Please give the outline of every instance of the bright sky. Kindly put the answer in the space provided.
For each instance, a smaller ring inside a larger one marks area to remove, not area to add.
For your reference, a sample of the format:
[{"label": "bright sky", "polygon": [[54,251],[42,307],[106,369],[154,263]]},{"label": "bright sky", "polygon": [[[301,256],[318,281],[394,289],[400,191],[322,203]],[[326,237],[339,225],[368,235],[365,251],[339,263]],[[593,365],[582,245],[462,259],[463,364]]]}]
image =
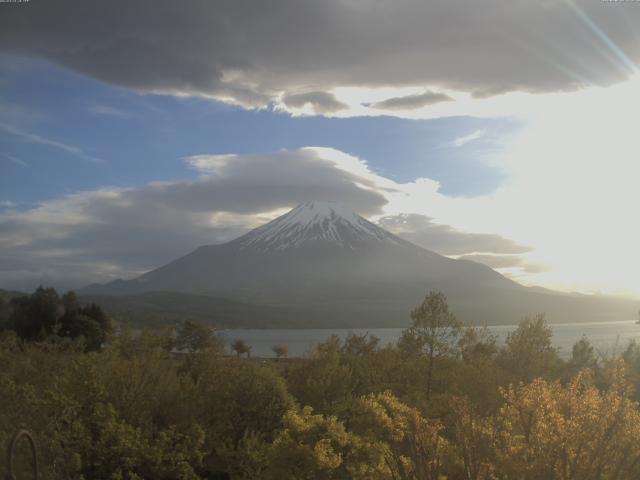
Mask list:
[{"label": "bright sky", "polygon": [[[637,223],[640,82],[635,64],[640,60],[639,2],[515,2],[507,9],[498,0],[465,9],[450,2],[402,2],[390,13],[385,2],[276,3],[276,9],[253,17],[231,2],[207,6],[197,1],[180,13],[167,6],[126,23],[116,5],[97,8],[64,0],[84,11],[63,27],[56,25],[57,12],[44,5],[0,4],[0,196],[0,288],[29,289],[41,282],[67,288],[139,274],[202,245],[225,241],[308,199],[336,200],[417,243],[446,255],[481,261],[523,283],[564,290],[640,296],[640,228]],[[268,16],[276,23],[284,16],[298,20],[271,31]],[[183,20],[168,28],[166,19],[177,15]],[[371,31],[358,27],[365,21],[380,28]],[[219,28],[220,18],[234,29]],[[468,32],[453,38],[450,31]]]}]

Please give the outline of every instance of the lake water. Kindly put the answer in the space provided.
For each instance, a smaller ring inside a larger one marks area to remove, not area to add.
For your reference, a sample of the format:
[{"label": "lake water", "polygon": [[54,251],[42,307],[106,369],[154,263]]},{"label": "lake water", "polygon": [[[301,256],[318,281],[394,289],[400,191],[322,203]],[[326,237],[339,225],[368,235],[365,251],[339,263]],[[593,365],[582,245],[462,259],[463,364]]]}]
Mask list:
[{"label": "lake water", "polygon": [[[368,333],[380,338],[382,344],[394,342],[399,338],[403,329],[397,328],[374,328],[370,329],[287,329],[265,330],[251,329],[223,330],[218,332],[228,345],[235,339],[242,339],[252,347],[252,356],[259,357],[275,357],[271,349],[274,344],[286,344],[289,349],[289,356],[302,356],[316,344],[321,343],[334,334],[344,339],[351,332],[358,334]],[[551,325],[554,345],[560,349],[560,354],[565,357],[570,356],[573,344],[585,335],[596,349],[609,353],[622,350],[632,338],[640,340],[640,326],[633,320],[612,322],[557,324]],[[516,329],[518,325],[488,326],[490,331],[498,337],[499,342],[504,342],[508,333]]]}]

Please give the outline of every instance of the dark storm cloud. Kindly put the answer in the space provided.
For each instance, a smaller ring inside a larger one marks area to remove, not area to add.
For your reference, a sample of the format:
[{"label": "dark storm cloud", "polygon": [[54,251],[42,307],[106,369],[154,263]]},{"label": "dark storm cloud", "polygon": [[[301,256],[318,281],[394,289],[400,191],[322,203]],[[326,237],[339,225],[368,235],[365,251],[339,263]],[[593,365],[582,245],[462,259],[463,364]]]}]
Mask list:
[{"label": "dark storm cloud", "polygon": [[387,201],[370,179],[338,167],[315,149],[304,149],[296,151],[283,151],[270,154],[239,156],[199,156],[188,159],[203,175],[196,180],[167,182],[127,189],[107,189],[81,193],[43,203],[38,207],[24,212],[14,211],[0,212],[0,287],[29,289],[43,282],[54,282],[62,288],[78,287],[93,281],[133,276],[183,255],[201,245],[218,243],[232,239],[266,220],[260,214],[280,208],[290,208],[309,199],[326,199],[335,201],[365,215],[376,214]]},{"label": "dark storm cloud", "polygon": [[447,95],[442,93],[427,91],[423,93],[398,97],[393,97],[380,102],[374,103],[368,106],[380,109],[400,110],[407,109],[414,109],[446,101],[453,101],[454,99]]},{"label": "dark storm cloud", "polygon": [[521,254],[532,250],[527,247],[519,245],[513,241],[497,235],[491,234],[468,233],[459,231],[448,225],[433,224],[430,217],[417,214],[403,214],[394,216],[389,216],[381,218],[378,223],[384,228],[415,244],[444,255],[461,255],[479,252],[502,254]]},{"label": "dark storm cloud", "polygon": [[208,95],[244,105],[263,106],[284,93],[304,91],[325,92],[337,86],[388,86],[423,85],[461,90],[481,97],[515,90],[539,92],[573,89],[586,85],[606,85],[629,77],[640,54],[636,27],[640,19],[640,9],[632,2],[617,4],[588,0],[576,1],[486,0],[481,2],[423,1],[277,0],[273,2],[182,0],[115,0],[92,2],[84,0],[33,1],[26,3],[0,3],[0,51],[43,58],[107,82],[143,91]]}]

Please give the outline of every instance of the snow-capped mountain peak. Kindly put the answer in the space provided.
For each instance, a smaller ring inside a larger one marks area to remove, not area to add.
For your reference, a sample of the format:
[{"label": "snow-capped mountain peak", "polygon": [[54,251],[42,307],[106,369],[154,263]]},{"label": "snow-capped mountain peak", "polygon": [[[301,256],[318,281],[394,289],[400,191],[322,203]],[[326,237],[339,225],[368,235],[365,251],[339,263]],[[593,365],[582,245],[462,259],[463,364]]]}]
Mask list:
[{"label": "snow-capped mountain peak", "polygon": [[299,205],[287,213],[237,239],[241,248],[251,248],[261,250],[281,250],[300,247],[305,244],[318,243],[337,245],[354,249],[365,244],[385,242],[396,243],[402,242],[397,237],[372,223],[348,209],[336,203],[325,201],[308,201]]}]

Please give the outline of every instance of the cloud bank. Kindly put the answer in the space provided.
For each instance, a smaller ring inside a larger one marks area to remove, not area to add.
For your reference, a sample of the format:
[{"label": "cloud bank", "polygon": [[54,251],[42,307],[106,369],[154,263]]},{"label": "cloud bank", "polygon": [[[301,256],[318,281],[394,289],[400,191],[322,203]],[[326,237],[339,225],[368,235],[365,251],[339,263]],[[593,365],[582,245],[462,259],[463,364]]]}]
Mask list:
[{"label": "cloud bank", "polygon": [[[157,183],[135,188],[108,188],[78,193],[47,201],[26,211],[0,209],[0,287],[28,290],[40,283],[54,284],[62,288],[76,288],[95,281],[105,281],[120,277],[131,277],[161,265],[200,246],[228,241],[309,199],[331,199],[369,217],[379,216],[402,186],[374,173],[359,159],[330,148],[307,147],[299,150],[250,155],[199,155],[186,158],[187,164],[201,174],[197,179]],[[433,225],[428,217],[411,215],[403,217],[386,217],[379,221],[381,225],[423,245],[446,254],[459,254],[480,251],[518,253],[527,249],[498,236],[463,233],[443,225]]]},{"label": "cloud bank", "polygon": [[466,233],[455,229],[451,226],[433,223],[433,219],[427,216],[418,214],[400,214],[398,215],[382,217],[378,222],[381,226],[411,242],[437,252],[443,255],[461,255],[473,252],[489,252],[501,254],[520,254],[529,252],[531,248],[520,245],[513,241],[497,235],[476,233]]},{"label": "cloud bank", "polygon": [[80,286],[89,282],[136,275],[189,252],[197,246],[227,241],[268,220],[281,210],[290,208],[310,198],[331,199],[344,204],[365,215],[377,214],[387,201],[383,194],[385,187],[376,184],[376,178],[359,160],[333,150],[305,148],[297,151],[285,151],[259,155],[202,155],[184,159],[201,174],[196,180],[155,183],[136,188],[106,188],[94,191],[81,192],[44,202],[28,211],[0,210],[0,287],[29,289],[41,282],[54,283],[65,288]]},{"label": "cloud bank", "polygon": [[[0,51],[41,58],[106,82],[142,91],[182,95],[200,95],[249,107],[263,107],[284,97],[285,104],[311,103],[330,113],[340,106],[340,98],[332,100],[330,92],[339,87],[424,87],[465,92],[478,98],[509,92],[554,92],[619,82],[634,74],[640,55],[636,26],[640,20],[640,10],[631,2],[618,4],[586,0],[559,1],[487,0],[480,2],[422,1],[418,0],[346,2],[342,0],[278,0],[274,2],[181,0],[113,0],[106,2],[88,2],[84,0],[61,0],[54,2],[34,1],[22,4],[0,4]],[[427,93],[409,98],[388,100],[387,107],[403,102],[409,106],[435,100]]]}]

